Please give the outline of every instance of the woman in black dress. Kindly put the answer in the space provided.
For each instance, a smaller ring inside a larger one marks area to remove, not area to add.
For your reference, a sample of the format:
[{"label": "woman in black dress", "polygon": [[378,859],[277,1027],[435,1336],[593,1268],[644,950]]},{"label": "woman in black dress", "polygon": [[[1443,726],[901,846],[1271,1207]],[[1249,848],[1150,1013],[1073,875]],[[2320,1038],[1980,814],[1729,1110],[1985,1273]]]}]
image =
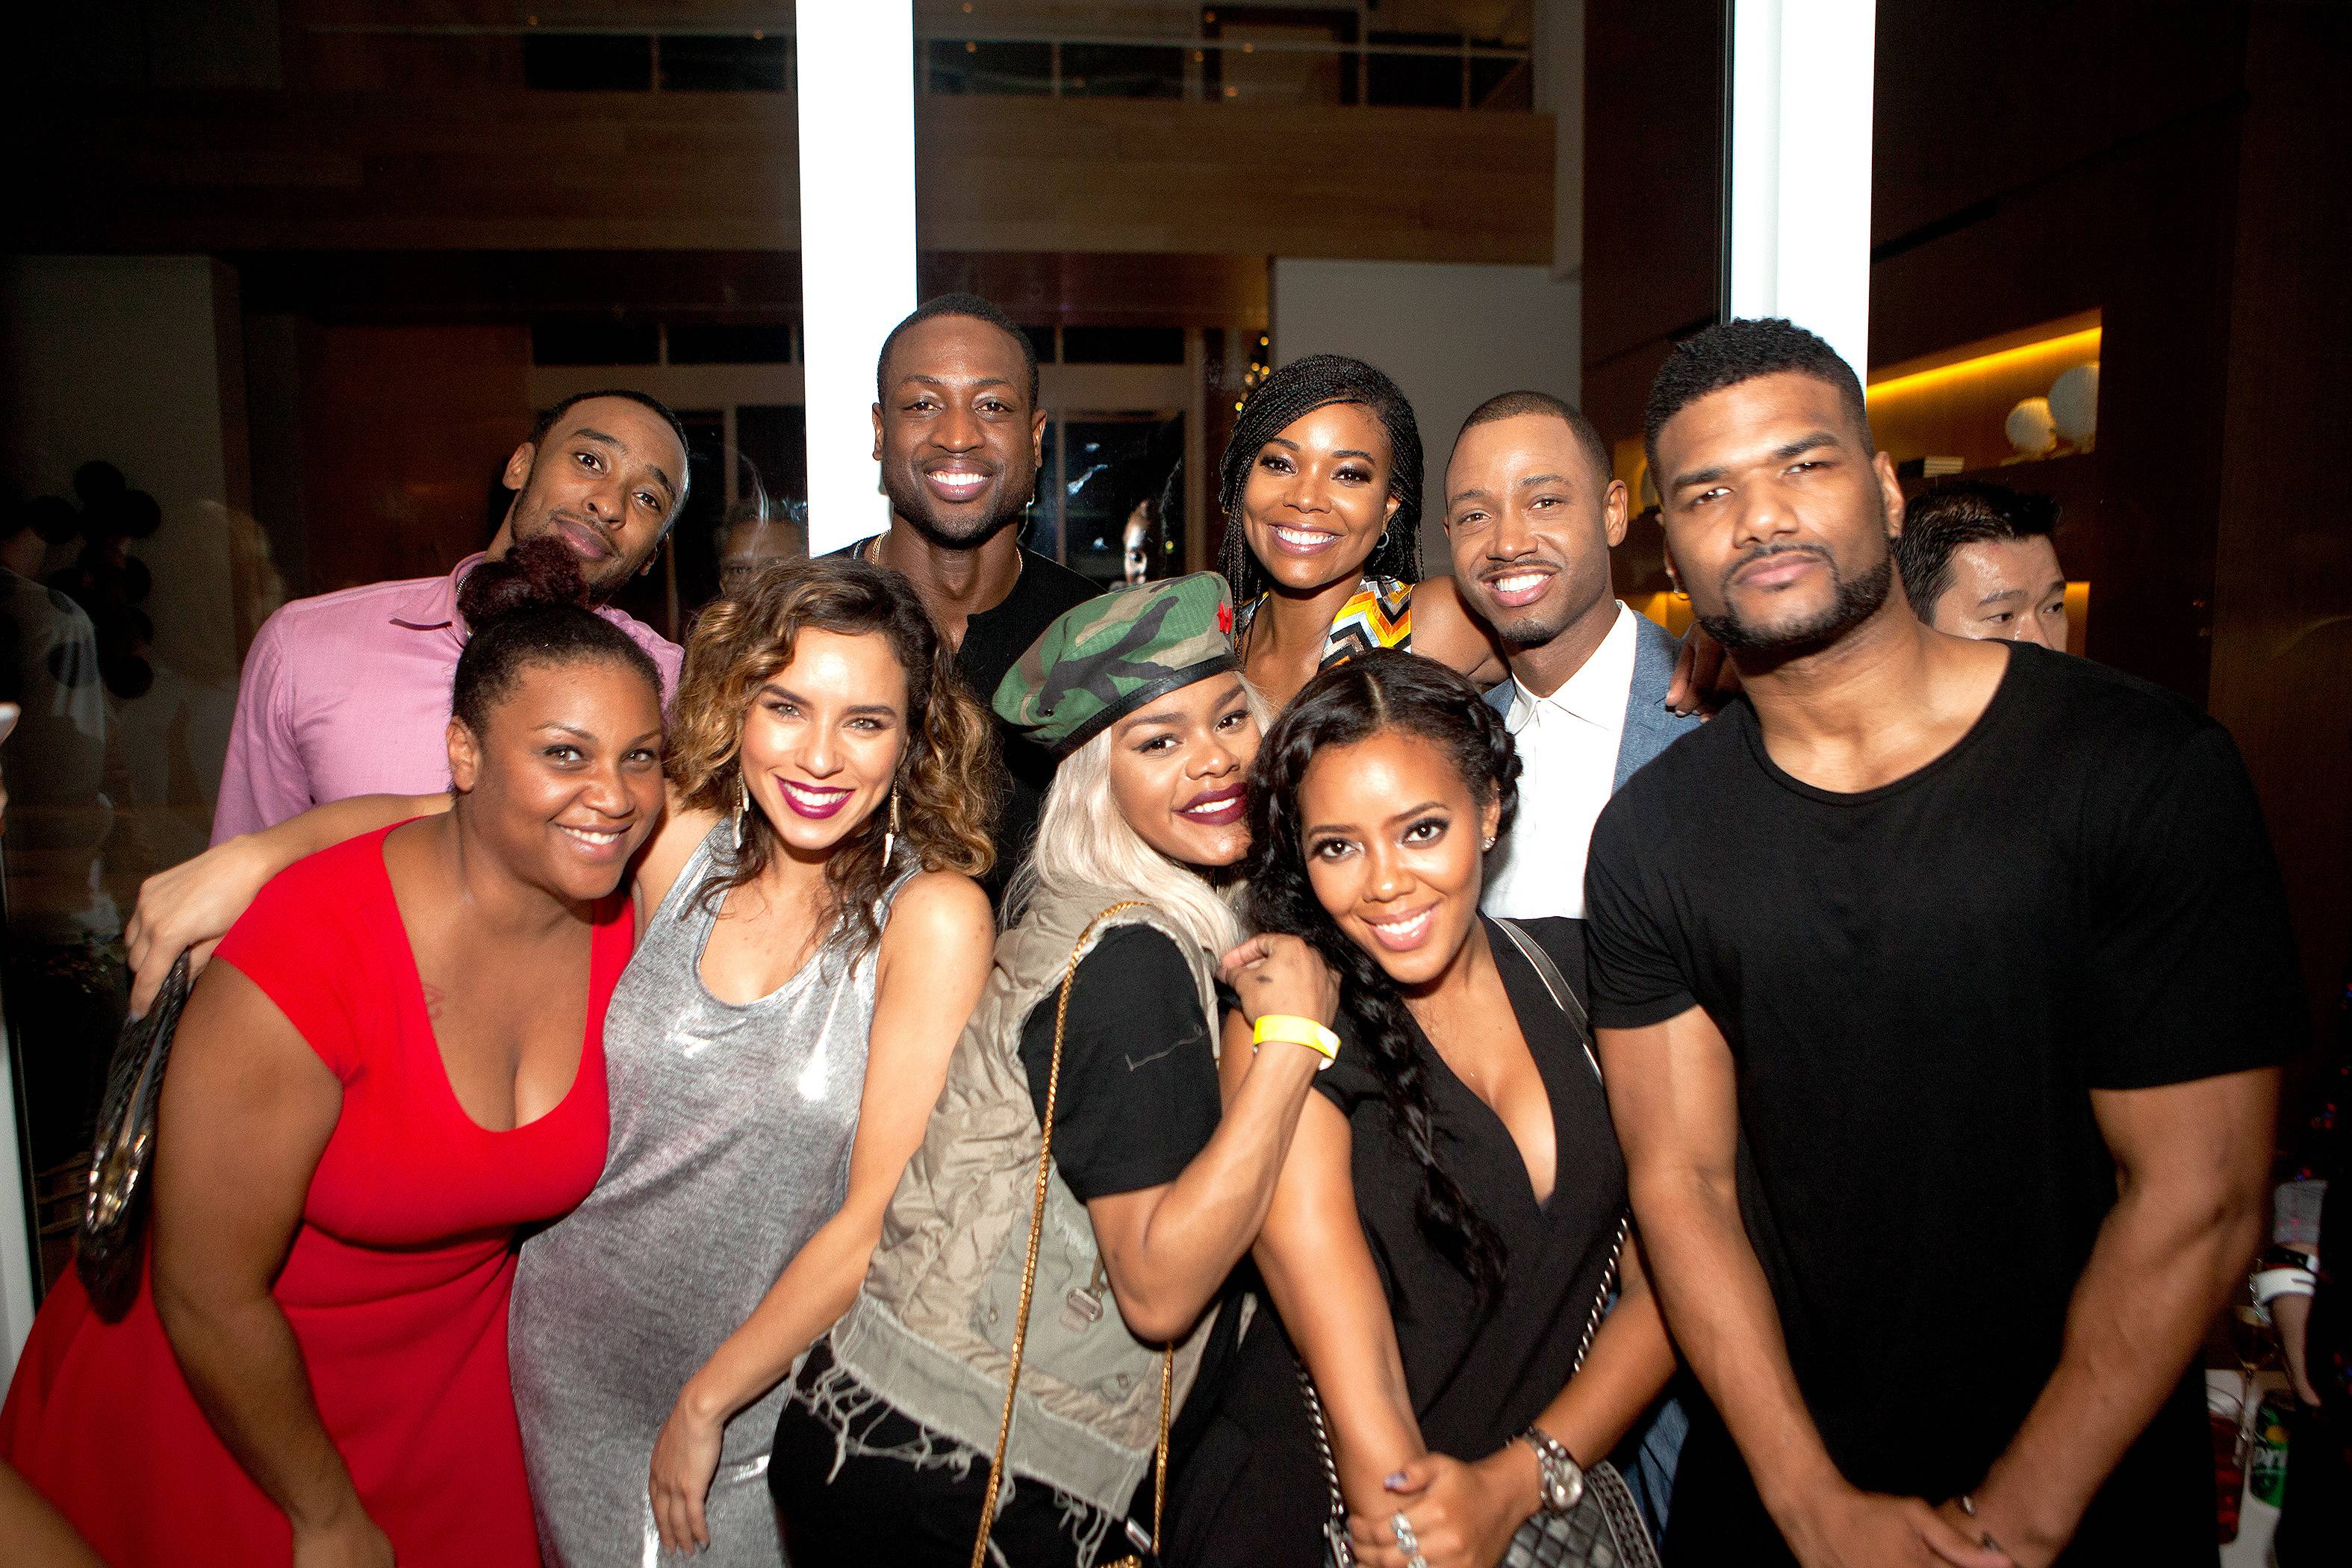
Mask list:
[{"label": "woman in black dress", "polygon": [[[1358,1561],[1382,1568],[1489,1568],[1568,1469],[1540,1454],[1548,1439],[1585,1466],[1606,1457],[1666,1384],[1675,1356],[1633,1245],[1623,1246],[1618,1300],[1575,1370],[1627,1213],[1625,1170],[1580,1024],[1583,952],[1580,922],[1536,920],[1513,931],[1479,915],[1483,854],[1510,825],[1519,765],[1500,720],[1464,678],[1419,657],[1375,651],[1310,681],[1264,744],[1253,775],[1249,913],[1259,929],[1301,934],[1342,974],[1341,1051],[1303,1115],[1255,1254],[1282,1321],[1321,1395]],[[1217,1510],[1227,1536],[1250,1535],[1257,1562],[1317,1562],[1328,1493],[1310,1431],[1280,1411],[1299,1403],[1280,1334],[1249,1334],[1227,1404],[1253,1452]],[[1532,938],[1576,994],[1577,1020],[1563,1011],[1519,937]],[[1227,1070],[1247,1067],[1247,1032],[1228,1031]]]}]

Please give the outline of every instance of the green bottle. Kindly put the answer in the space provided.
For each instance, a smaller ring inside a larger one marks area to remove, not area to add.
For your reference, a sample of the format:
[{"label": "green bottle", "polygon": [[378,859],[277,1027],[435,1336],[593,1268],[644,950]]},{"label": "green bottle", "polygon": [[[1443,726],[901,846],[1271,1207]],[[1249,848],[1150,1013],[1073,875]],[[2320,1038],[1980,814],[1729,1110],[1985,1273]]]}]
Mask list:
[{"label": "green bottle", "polygon": [[2287,1421],[2289,1407],[2284,1395],[2274,1393],[2264,1396],[2256,1414],[2252,1447],[2247,1467],[2249,1492],[2252,1498],[2273,1507],[2282,1506],[2285,1489],[2288,1444]]}]

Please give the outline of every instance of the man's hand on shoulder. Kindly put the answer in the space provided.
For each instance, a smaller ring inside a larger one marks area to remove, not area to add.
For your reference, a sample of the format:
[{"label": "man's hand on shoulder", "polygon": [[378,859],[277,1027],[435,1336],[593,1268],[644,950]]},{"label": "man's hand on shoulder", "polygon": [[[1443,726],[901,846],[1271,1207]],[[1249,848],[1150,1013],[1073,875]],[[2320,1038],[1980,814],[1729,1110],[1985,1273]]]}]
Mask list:
[{"label": "man's hand on shoulder", "polygon": [[1675,673],[1665,698],[1665,707],[1675,714],[1711,716],[1739,691],[1741,684],[1738,668],[1729,659],[1726,649],[1702,626],[1694,623],[1684,637],[1676,658]]}]

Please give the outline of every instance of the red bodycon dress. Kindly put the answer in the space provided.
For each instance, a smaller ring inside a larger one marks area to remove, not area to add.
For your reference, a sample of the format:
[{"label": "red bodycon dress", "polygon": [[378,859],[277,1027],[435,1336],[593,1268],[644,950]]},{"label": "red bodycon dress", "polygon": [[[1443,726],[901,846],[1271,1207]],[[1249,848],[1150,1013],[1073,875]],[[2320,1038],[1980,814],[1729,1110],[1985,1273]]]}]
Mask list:
[{"label": "red bodycon dress", "polygon": [[[607,1108],[602,1031],[607,1000],[631,952],[634,928],[625,893],[598,907],[584,1045],[573,1087],[551,1112],[509,1132],[482,1129],[458,1103],[440,1056],[376,831],[299,862],[271,882],[216,951],[268,995],[344,1085],[340,1116],[317,1167],[275,1295],[299,1340],[320,1411],[371,1516],[388,1535],[403,1568],[535,1568],[539,1558],[508,1373],[508,1306],[517,1228],[562,1215],[590,1191],[606,1157]],[[290,1527],[228,1452],[194,1402],[145,1289],[121,1323],[102,1323],[70,1275],[42,1306],[0,1416],[0,1453],[68,1517],[113,1568],[263,1568],[290,1561]]]}]

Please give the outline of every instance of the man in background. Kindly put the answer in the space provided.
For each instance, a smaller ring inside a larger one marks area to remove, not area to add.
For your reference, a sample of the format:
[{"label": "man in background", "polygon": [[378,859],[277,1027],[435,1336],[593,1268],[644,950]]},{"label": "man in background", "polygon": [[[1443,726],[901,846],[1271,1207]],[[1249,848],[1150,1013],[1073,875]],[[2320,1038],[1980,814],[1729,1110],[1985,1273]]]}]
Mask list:
[{"label": "man in background", "polygon": [[473,566],[523,540],[553,535],[575,552],[599,611],[655,658],[667,702],[683,657],[679,647],[604,602],[645,570],[685,501],[688,481],[687,439],[675,414],[647,395],[605,390],[569,397],[548,413],[509,457],[502,479],[515,497],[486,552],[462,560],[447,576],[370,584],[289,603],[265,621],[246,658],[211,836],[213,844],[278,823],[318,804],[373,793],[428,794],[447,786],[445,739],[452,678],[467,635],[455,606],[458,584]]},{"label": "man in background", "polygon": [[1668,1563],[1988,1568],[2212,1568],[2215,1496],[2201,1384],[2190,1365],[2217,1310],[2242,1286],[2266,1197],[2279,1062],[2298,1042],[2305,1011],[2282,883],[2249,778],[2227,731],[2169,692],[2033,645],[1956,639],[1921,623],[1894,577],[1891,541],[1906,521],[1892,462],[1874,447],[1858,379],[1827,343],[1784,321],[1736,321],[1676,345],[1653,388],[1645,425],[1668,540],[1698,617],[1738,665],[1744,694],[1628,783],[1596,824],[1587,878],[1592,1013],[1642,1239],[1670,1327],[1713,1407],[1696,1412],[1678,1472]]},{"label": "man in background", "polygon": [[[974,294],[949,294],[926,301],[892,330],[877,358],[874,452],[891,509],[890,528],[842,552],[904,572],[957,658],[958,668],[985,711],[1002,678],[1057,616],[1101,591],[1087,578],[1022,545],[1017,524],[1034,495],[1046,416],[1038,405],[1036,360],[1031,341],[997,307]],[[995,900],[1027,851],[1056,761],[1049,752],[999,723],[1005,774],[995,834],[998,860],[984,882]]]},{"label": "man in background", "polygon": [[1985,481],[1953,479],[1937,485],[1906,505],[1903,529],[1893,548],[1906,595],[1918,616],[1938,630],[1966,638],[2020,640],[2066,652],[2065,581],[2052,538],[2060,518],[2057,501]]},{"label": "man in background", "polygon": [[1518,789],[1529,806],[1489,859],[1483,907],[1495,916],[1582,918],[1585,862],[1592,825],[1612,793],[1664,747],[1700,721],[1664,708],[1678,648],[1670,634],[1613,596],[1609,551],[1625,537],[1627,488],[1613,477],[1600,434],[1580,413],[1548,393],[1517,390],[1491,398],[1470,415],[1455,442],[1445,474],[1445,524],[1454,582],[1466,606],[1496,631],[1513,677],[1488,695],[1515,737],[1524,769]]},{"label": "man in background", "polygon": [[769,566],[806,559],[809,551],[803,509],[795,503],[772,501],[763,494],[736,503],[720,527],[719,541],[719,586],[722,595],[738,596]]}]

